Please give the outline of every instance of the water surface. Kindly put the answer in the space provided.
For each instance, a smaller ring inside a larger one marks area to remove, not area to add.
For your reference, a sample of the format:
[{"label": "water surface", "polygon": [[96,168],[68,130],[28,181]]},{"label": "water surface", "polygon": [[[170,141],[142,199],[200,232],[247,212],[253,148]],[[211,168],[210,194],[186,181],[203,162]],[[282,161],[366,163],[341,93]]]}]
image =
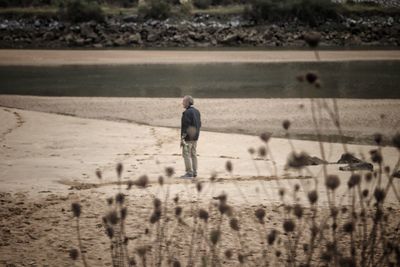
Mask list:
[{"label": "water surface", "polygon": [[[111,65],[47,66],[0,66],[0,94],[38,95],[49,96],[105,96],[128,97],[180,97],[186,94],[204,98],[306,98],[310,97],[337,98],[389,98],[400,99],[400,91],[398,87],[400,83],[400,61],[348,61],[350,62],[298,63],[263,63],[233,64],[229,63],[211,64],[164,64],[142,65]],[[300,84],[294,77],[311,70],[318,72],[323,86],[320,90],[304,83]]]}]

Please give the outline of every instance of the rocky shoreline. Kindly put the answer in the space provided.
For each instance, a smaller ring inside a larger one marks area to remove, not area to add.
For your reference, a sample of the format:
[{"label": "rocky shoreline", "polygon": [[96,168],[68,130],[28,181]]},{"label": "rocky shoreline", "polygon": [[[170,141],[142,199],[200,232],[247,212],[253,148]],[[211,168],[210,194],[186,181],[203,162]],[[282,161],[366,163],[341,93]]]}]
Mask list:
[{"label": "rocky shoreline", "polygon": [[320,32],[323,40],[320,46],[335,47],[400,47],[400,15],[387,16],[379,15],[358,17],[342,17],[338,20],[330,20],[313,27],[295,20],[276,23],[257,24],[240,16],[231,16],[197,14],[189,19],[185,18],[171,18],[164,21],[154,20],[141,20],[137,15],[115,16],[109,16],[104,23],[88,22],[74,24],[60,20],[56,17],[30,17],[18,18],[6,16],[0,17],[0,48],[47,48],[51,49],[64,48],[173,48],[252,47],[266,48],[279,47],[304,47],[303,34],[311,30]]}]

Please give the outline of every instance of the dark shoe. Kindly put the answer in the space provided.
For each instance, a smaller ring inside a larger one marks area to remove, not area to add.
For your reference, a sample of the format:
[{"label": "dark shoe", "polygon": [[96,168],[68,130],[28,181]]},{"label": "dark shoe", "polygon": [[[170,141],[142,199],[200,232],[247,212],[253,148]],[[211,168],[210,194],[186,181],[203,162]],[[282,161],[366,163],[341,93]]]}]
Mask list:
[{"label": "dark shoe", "polygon": [[195,171],[193,174],[194,179],[195,178],[197,177],[197,173]]},{"label": "dark shoe", "polygon": [[193,178],[193,174],[191,173],[186,173],[186,174],[180,177],[180,178],[189,179]]}]

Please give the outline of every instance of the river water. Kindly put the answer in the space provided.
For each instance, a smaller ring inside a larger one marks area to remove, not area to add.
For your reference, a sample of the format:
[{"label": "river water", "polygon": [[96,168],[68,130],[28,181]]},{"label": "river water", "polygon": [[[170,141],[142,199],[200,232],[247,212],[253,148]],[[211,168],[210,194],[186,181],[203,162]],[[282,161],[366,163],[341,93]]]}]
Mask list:
[{"label": "river water", "polygon": [[[190,94],[198,98],[307,98],[311,97],[328,98],[355,98],[370,99],[381,98],[400,99],[400,61],[351,61],[347,62],[327,62],[317,63],[313,62],[295,63],[244,63],[233,64],[229,63],[211,64],[182,64],[118,65],[41,66],[0,66],[0,94],[36,95],[49,96],[103,96],[126,97],[180,97],[186,94]],[[297,81],[295,77],[309,71],[316,71],[321,78],[322,88],[318,89],[312,86]]]}]

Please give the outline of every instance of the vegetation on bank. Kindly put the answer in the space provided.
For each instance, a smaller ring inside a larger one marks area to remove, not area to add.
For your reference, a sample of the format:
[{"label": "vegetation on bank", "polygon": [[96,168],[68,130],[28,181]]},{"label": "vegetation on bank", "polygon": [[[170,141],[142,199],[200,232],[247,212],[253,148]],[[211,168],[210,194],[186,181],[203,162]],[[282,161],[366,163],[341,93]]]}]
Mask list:
[{"label": "vegetation on bank", "polygon": [[73,22],[77,22],[93,20],[98,21],[103,21],[107,15],[126,14],[138,15],[144,19],[152,18],[161,20],[172,16],[176,16],[202,14],[225,15],[241,15],[258,23],[266,21],[275,21],[292,19],[296,19],[313,25],[320,21],[337,18],[341,15],[361,14],[379,14],[383,15],[394,14],[400,14],[400,9],[385,7],[377,4],[365,3],[356,3],[349,1],[345,4],[340,4],[334,3],[330,0],[252,0],[248,1],[240,0],[193,0],[189,3],[183,4],[179,4],[179,0],[148,0],[139,6],[138,0],[71,0],[67,1],[55,0],[0,0],[0,14],[15,15],[39,15],[58,16],[66,20]]}]

